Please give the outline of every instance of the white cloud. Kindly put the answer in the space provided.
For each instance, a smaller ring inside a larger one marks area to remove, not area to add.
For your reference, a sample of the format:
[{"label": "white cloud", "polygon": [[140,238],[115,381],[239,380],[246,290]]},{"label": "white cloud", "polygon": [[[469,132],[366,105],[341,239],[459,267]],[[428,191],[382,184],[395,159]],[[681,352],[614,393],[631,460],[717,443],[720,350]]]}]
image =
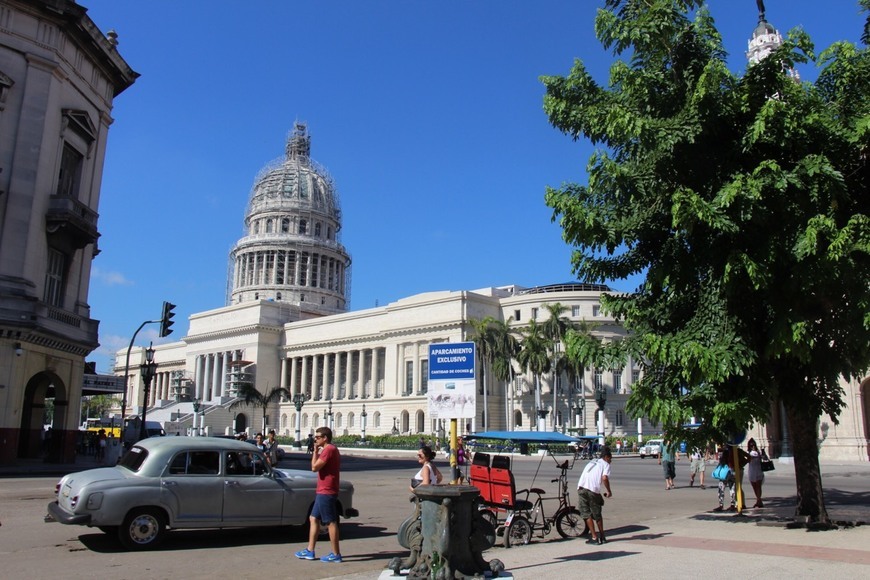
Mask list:
[{"label": "white cloud", "polygon": [[120,272],[104,271],[97,267],[93,267],[91,272],[92,278],[100,281],[106,285],[111,286],[126,286],[133,285],[132,281],[128,279]]}]

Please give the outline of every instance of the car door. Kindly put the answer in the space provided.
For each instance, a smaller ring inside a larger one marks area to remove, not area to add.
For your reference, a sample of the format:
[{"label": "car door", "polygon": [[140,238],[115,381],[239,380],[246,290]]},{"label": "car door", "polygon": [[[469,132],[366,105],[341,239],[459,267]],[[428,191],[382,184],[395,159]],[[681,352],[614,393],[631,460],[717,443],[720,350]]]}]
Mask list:
[{"label": "car door", "polygon": [[175,455],[161,478],[161,494],[164,502],[175,515],[173,525],[180,527],[190,526],[195,527],[217,526],[221,522],[223,507],[223,479],[220,474],[220,451],[184,450]]},{"label": "car door", "polygon": [[278,525],[281,521],[285,490],[284,485],[273,476],[263,454],[257,451],[244,452],[230,451],[225,454],[225,466],[223,496],[223,526]]}]

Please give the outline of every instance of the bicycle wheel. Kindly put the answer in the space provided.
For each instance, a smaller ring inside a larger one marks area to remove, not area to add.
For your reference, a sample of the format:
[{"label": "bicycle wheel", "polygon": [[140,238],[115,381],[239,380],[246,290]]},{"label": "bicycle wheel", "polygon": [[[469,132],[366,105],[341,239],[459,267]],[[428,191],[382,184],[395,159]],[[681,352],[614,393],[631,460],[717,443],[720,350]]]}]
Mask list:
[{"label": "bicycle wheel", "polygon": [[568,508],[561,512],[556,519],[556,527],[559,534],[565,538],[582,536],[586,531],[586,524],[580,515],[579,511],[575,508]]},{"label": "bicycle wheel", "polygon": [[530,543],[532,532],[531,523],[523,516],[518,516],[514,515],[510,524],[505,531],[504,536],[504,547],[509,548],[516,545],[524,545]]}]

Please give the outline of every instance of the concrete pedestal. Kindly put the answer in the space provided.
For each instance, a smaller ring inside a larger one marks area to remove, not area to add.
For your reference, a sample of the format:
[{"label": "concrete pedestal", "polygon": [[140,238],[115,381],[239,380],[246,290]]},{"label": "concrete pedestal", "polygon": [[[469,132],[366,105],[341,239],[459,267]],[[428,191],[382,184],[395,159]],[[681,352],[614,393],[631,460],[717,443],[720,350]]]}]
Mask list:
[{"label": "concrete pedestal", "polygon": [[412,551],[407,559],[393,558],[388,567],[396,577],[406,574],[408,579],[431,580],[451,580],[459,578],[478,578],[498,576],[505,568],[499,559],[488,562],[483,559],[482,552],[490,547],[490,540],[493,536],[491,525],[481,517],[476,505],[479,492],[476,487],[463,485],[437,485],[433,486],[420,486],[413,491],[416,497],[414,514],[401,525],[399,531],[399,543]]}]

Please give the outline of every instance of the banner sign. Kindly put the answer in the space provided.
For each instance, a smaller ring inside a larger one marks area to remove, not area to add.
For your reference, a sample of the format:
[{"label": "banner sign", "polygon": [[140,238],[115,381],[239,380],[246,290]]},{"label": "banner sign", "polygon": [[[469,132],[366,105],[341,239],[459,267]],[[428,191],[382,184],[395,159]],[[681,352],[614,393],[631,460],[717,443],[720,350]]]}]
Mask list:
[{"label": "banner sign", "polygon": [[475,378],[476,346],[472,341],[463,343],[441,343],[429,345],[428,411],[432,419],[455,419],[476,417],[476,382]]}]

